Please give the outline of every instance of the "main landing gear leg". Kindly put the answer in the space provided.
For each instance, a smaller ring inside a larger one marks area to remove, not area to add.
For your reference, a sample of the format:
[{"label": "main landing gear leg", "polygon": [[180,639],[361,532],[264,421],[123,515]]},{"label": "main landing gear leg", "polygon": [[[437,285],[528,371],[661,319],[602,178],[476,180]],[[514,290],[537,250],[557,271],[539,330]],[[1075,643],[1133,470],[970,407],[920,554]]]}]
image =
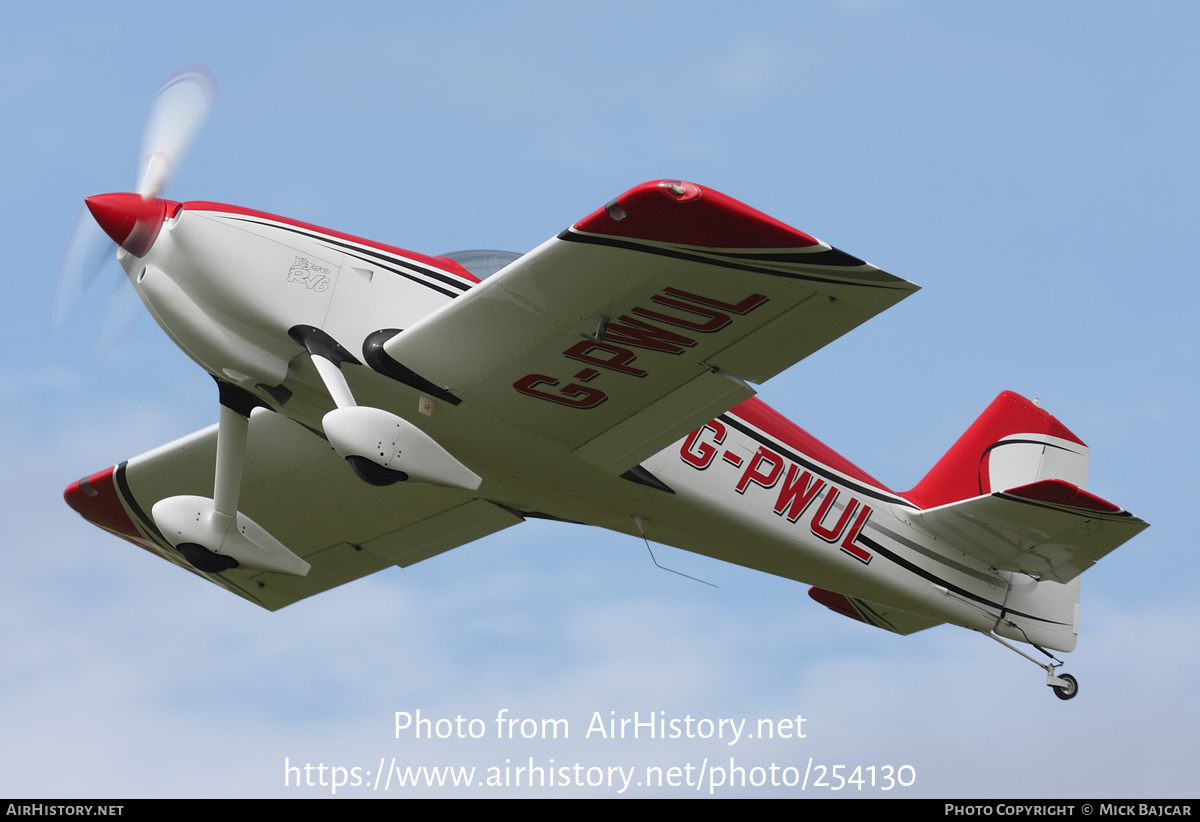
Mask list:
[{"label": "main landing gear leg", "polygon": [[1038,646],[1033,645],[1053,661],[1049,663],[1042,663],[994,634],[987,635],[1004,646],[1030,661],[1047,672],[1047,686],[1051,687],[1058,699],[1067,700],[1074,698],[1078,692],[1078,682],[1071,674],[1058,674],[1057,671],[1064,663],[1056,658],[1051,654]]},{"label": "main landing gear leg", "polygon": [[249,414],[258,401],[252,394],[218,378],[221,402],[217,438],[213,497],[179,496],[166,498],[153,505],[152,516],[165,537],[191,565],[202,572],[217,573],[241,567],[298,576],[306,576],[311,566],[280,543],[264,529],[238,510],[249,423]]},{"label": "main landing gear leg", "polygon": [[361,364],[359,360],[323,330],[309,326],[294,326],[288,334],[305,347],[337,408],[324,416],[322,425],[331,445],[350,465],[360,479],[372,485],[386,486],[406,479],[473,490],[479,487],[482,480],[420,429],[397,415],[379,408],[357,405],[341,367],[343,363]]}]

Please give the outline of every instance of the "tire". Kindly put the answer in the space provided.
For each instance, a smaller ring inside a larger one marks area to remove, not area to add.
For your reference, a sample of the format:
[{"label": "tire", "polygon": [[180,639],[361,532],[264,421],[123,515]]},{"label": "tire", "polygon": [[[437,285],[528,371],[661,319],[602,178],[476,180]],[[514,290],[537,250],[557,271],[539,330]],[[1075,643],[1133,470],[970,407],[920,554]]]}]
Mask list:
[{"label": "tire", "polygon": [[1052,686],[1053,691],[1058,698],[1062,700],[1069,700],[1075,697],[1078,692],[1078,682],[1071,674],[1063,674],[1059,677],[1067,683],[1065,686]]},{"label": "tire", "polygon": [[405,472],[386,468],[375,463],[364,457],[358,456],[349,456],[345,458],[359,478],[371,485],[382,487],[409,479]]}]

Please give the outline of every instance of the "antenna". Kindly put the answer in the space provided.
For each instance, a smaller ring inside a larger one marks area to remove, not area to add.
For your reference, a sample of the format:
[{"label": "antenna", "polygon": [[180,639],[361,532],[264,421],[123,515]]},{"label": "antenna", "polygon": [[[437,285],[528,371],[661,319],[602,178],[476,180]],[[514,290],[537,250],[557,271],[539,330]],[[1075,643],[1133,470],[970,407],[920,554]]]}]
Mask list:
[{"label": "antenna", "polygon": [[641,536],[642,536],[653,562],[658,568],[715,588],[719,588],[719,586],[698,578],[664,566],[657,561],[644,530],[644,525],[645,519],[635,514],[632,518],[636,525]]}]

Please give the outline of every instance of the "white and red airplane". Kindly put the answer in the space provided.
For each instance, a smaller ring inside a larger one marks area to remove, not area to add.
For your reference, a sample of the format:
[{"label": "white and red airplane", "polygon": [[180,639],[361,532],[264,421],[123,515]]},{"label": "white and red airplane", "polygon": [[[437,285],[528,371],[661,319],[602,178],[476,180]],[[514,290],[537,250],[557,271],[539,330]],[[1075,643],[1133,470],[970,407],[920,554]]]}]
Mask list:
[{"label": "white and red airplane", "polygon": [[[1078,633],[1080,573],[1148,525],[1086,490],[1088,447],[1049,413],[1017,394],[1002,393],[914,489],[895,493],[752,396],[759,384],[917,290],[915,286],[709,188],[670,179],[636,186],[526,255],[482,252],[427,256],[257,211],[209,202],[174,202],[158,197],[194,126],[148,140],[139,190],[87,198],[88,209],[119,248],[117,257],[144,304],[171,339],[217,380],[220,403],[219,424],[70,484],[65,501],[92,523],[272,611],[392,565],[405,567],[536,516],[595,525],[810,584],[810,596],[838,613],[904,635],[946,622],[987,634],[1043,667],[1057,696],[1070,699],[1078,685],[1049,651],[1072,651]],[[170,108],[172,95],[207,94],[203,73],[184,71],[164,87],[159,108]],[[1047,655],[1042,663],[1005,640],[1030,644]]]}]

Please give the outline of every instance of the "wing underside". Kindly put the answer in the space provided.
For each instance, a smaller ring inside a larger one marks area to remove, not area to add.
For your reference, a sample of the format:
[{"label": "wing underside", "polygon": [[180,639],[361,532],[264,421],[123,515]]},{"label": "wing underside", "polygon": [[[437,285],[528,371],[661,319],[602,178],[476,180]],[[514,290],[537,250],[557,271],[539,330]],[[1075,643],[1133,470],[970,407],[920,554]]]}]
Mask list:
[{"label": "wing underside", "polygon": [[251,416],[248,452],[239,508],[312,566],[306,578],[241,569],[212,574],[196,570],[164,538],[148,514],[157,500],[181,494],[211,495],[216,447],[216,426],[209,428],[75,483],[65,492],[68,503],[91,522],[271,611],[390,566],[405,567],[520,522],[522,518],[506,509],[458,490],[408,482],[381,489],[361,482],[323,438],[278,414],[258,410]]},{"label": "wing underside", "polygon": [[551,441],[610,473],[619,474],[755,393],[749,384],[762,382],[912,293],[917,287],[707,188],[664,180],[633,189],[382,345],[400,373],[417,376],[452,404]]},{"label": "wing underside", "polygon": [[1017,572],[1066,584],[1148,526],[1146,522],[1064,480],[1051,479],[910,514],[916,525],[936,537],[947,550],[959,551],[998,570]]}]

